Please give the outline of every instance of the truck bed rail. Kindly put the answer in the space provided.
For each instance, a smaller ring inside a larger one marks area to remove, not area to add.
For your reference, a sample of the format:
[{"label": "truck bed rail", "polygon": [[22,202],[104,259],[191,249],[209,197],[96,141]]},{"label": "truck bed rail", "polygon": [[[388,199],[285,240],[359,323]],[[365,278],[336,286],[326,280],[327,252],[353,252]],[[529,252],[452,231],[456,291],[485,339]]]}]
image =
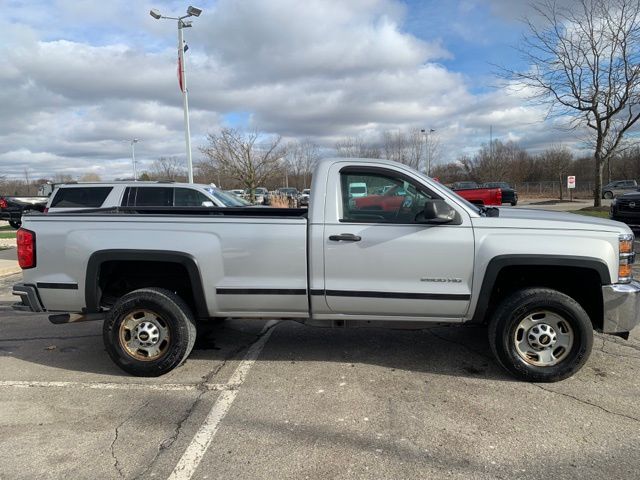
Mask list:
[{"label": "truck bed rail", "polygon": [[[130,207],[115,207],[77,210],[66,212],[47,213],[47,217],[58,217],[100,215],[110,216],[111,215],[129,215],[133,214],[146,215],[193,215],[216,216],[241,217],[280,218],[284,217],[305,218],[309,210],[302,208],[279,208],[257,207],[153,207],[128,206]],[[42,213],[29,213],[34,216],[43,215]]]}]

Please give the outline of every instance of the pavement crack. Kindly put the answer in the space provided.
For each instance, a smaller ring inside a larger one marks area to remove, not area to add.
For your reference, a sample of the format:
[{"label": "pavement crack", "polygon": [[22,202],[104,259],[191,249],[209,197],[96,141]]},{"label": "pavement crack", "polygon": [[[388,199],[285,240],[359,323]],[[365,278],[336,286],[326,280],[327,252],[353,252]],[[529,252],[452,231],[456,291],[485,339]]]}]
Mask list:
[{"label": "pavement crack", "polygon": [[570,394],[550,389],[536,383],[531,384],[546,392],[551,393],[572,399],[578,402],[598,409],[606,413],[630,420],[640,423],[640,419],[635,417],[610,410],[600,405],[593,403]]},{"label": "pavement crack", "polygon": [[640,350],[635,345],[626,343],[621,343],[613,341],[607,338],[603,335],[604,336],[598,336],[595,338],[599,338],[602,340],[602,344],[598,350],[605,355],[617,357],[624,358],[640,359],[640,355],[633,355],[617,353],[612,352],[605,350],[607,342],[624,347],[628,347],[635,350]]},{"label": "pavement crack", "polygon": [[211,391],[207,386],[216,375],[226,366],[228,362],[236,358],[242,351],[250,349],[257,342],[270,330],[278,324],[277,322],[272,325],[264,329],[251,341],[240,346],[229,353],[222,362],[210,370],[207,374],[203,376],[201,381],[195,385],[199,392],[190,405],[185,411],[184,415],[175,423],[175,427],[171,435],[161,441],[154,456],[148,463],[144,470],[135,477],[136,480],[142,478],[145,474],[151,470],[162,453],[173,445],[178,438],[182,430],[183,426],[198,406],[204,394]]},{"label": "pavement crack", "polygon": [[116,470],[121,478],[126,478],[117,456],[115,452],[115,446],[119,438],[119,432],[120,428],[132,418],[140,411],[147,406],[148,406],[149,402],[147,402],[135,410],[123,420],[120,424],[116,426],[115,431],[114,439],[111,443],[110,448],[111,455],[114,461],[113,465]]}]

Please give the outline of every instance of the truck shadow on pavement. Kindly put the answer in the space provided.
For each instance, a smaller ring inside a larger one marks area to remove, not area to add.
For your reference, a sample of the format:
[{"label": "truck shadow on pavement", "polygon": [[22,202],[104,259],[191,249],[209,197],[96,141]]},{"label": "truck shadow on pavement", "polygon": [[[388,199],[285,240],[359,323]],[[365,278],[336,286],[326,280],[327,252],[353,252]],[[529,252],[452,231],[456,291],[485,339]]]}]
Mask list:
[{"label": "truck shadow on pavement", "polygon": [[[291,321],[282,321],[276,327],[258,360],[290,363],[320,362],[341,363],[347,366],[366,365],[392,370],[506,381],[514,381],[494,361],[486,336],[486,329],[479,327],[433,327],[423,330],[400,330],[373,328],[341,329],[310,327]],[[41,315],[21,315],[24,319],[19,329],[3,328],[0,335],[0,357],[9,357],[22,361],[62,370],[132,378],[114,365],[104,349],[101,332],[103,323],[99,322],[53,326]],[[253,320],[229,320],[223,323],[209,325],[199,333],[198,341],[185,365],[162,377],[163,382],[180,381],[182,371],[195,365],[204,372],[210,370],[209,365],[241,359],[250,345],[254,343],[264,322]]]}]

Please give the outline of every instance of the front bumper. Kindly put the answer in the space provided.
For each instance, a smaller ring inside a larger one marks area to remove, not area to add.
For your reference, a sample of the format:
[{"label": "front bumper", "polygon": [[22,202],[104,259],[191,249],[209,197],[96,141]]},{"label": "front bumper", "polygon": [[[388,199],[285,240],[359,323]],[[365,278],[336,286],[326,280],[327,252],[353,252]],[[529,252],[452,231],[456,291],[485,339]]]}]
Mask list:
[{"label": "front bumper", "polygon": [[18,311],[43,312],[45,311],[39,296],[37,288],[35,285],[23,284],[20,283],[13,286],[12,294],[19,296],[21,301],[12,305],[13,309]]},{"label": "front bumper", "polygon": [[604,308],[603,327],[603,333],[622,333],[629,332],[640,323],[640,282],[636,281],[626,284],[618,284],[606,285],[602,287]]}]

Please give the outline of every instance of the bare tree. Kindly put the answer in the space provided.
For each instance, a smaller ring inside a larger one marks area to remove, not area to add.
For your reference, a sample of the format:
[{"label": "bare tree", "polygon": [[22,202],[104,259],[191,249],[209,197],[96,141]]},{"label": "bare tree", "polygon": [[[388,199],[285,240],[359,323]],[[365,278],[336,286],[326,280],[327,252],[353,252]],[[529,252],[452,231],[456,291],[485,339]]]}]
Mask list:
[{"label": "bare tree", "polygon": [[148,175],[151,179],[155,180],[178,181],[182,181],[186,180],[186,169],[182,162],[176,157],[161,157],[154,161],[151,166],[151,170]]},{"label": "bare tree", "polygon": [[563,194],[564,178],[568,173],[573,161],[573,156],[569,150],[565,147],[555,146],[544,151],[539,157],[539,161],[543,164],[543,168],[547,178],[555,178],[558,182],[560,200],[563,200]]},{"label": "bare tree", "polygon": [[495,140],[489,145],[484,145],[473,157],[465,156],[460,157],[458,161],[469,179],[478,182],[514,180],[513,174],[515,170],[526,162],[528,158],[528,153],[516,144],[512,142],[503,143],[499,140]]},{"label": "bare tree", "polygon": [[286,161],[291,174],[295,179],[297,184],[296,187],[302,189],[309,187],[312,173],[320,157],[320,151],[319,146],[308,139],[299,142],[297,141],[289,143],[287,150]]},{"label": "bare tree", "polygon": [[85,182],[100,182],[101,180],[101,176],[96,173],[91,172],[84,174],[80,179],[80,181]]},{"label": "bare tree", "polygon": [[546,0],[533,6],[543,23],[527,20],[529,32],[520,49],[523,59],[529,64],[525,71],[506,70],[507,77],[530,89],[535,97],[548,103],[557,114],[571,116],[573,128],[588,127],[593,148],[594,169],[595,175],[594,206],[601,206],[603,167],[619,147],[625,134],[640,117],[640,2],[636,0],[580,0],[568,7],[559,6],[552,0]]},{"label": "bare tree", "polygon": [[238,181],[246,188],[252,190],[264,183],[268,177],[278,170],[281,161],[286,153],[286,148],[281,145],[282,141],[280,136],[269,138],[257,131],[249,132],[243,132],[236,129],[224,128],[218,133],[212,133],[208,135],[208,145],[201,148],[202,153],[207,157],[207,161],[211,163],[226,175]]},{"label": "bare tree", "polygon": [[73,182],[74,180],[73,176],[69,174],[63,174],[59,173],[54,176],[54,183],[64,183]]},{"label": "bare tree", "polygon": [[382,135],[383,144],[382,149],[387,159],[405,164],[417,170],[421,167],[426,145],[422,138],[422,135],[419,128],[414,128],[407,131],[385,131]]},{"label": "bare tree", "polygon": [[31,182],[30,175],[27,167],[24,170],[25,182],[27,195],[30,195],[31,193]]},{"label": "bare tree", "polygon": [[381,154],[379,148],[366,142],[360,137],[346,137],[336,143],[335,146],[336,152],[339,157],[358,158],[380,158]]}]

